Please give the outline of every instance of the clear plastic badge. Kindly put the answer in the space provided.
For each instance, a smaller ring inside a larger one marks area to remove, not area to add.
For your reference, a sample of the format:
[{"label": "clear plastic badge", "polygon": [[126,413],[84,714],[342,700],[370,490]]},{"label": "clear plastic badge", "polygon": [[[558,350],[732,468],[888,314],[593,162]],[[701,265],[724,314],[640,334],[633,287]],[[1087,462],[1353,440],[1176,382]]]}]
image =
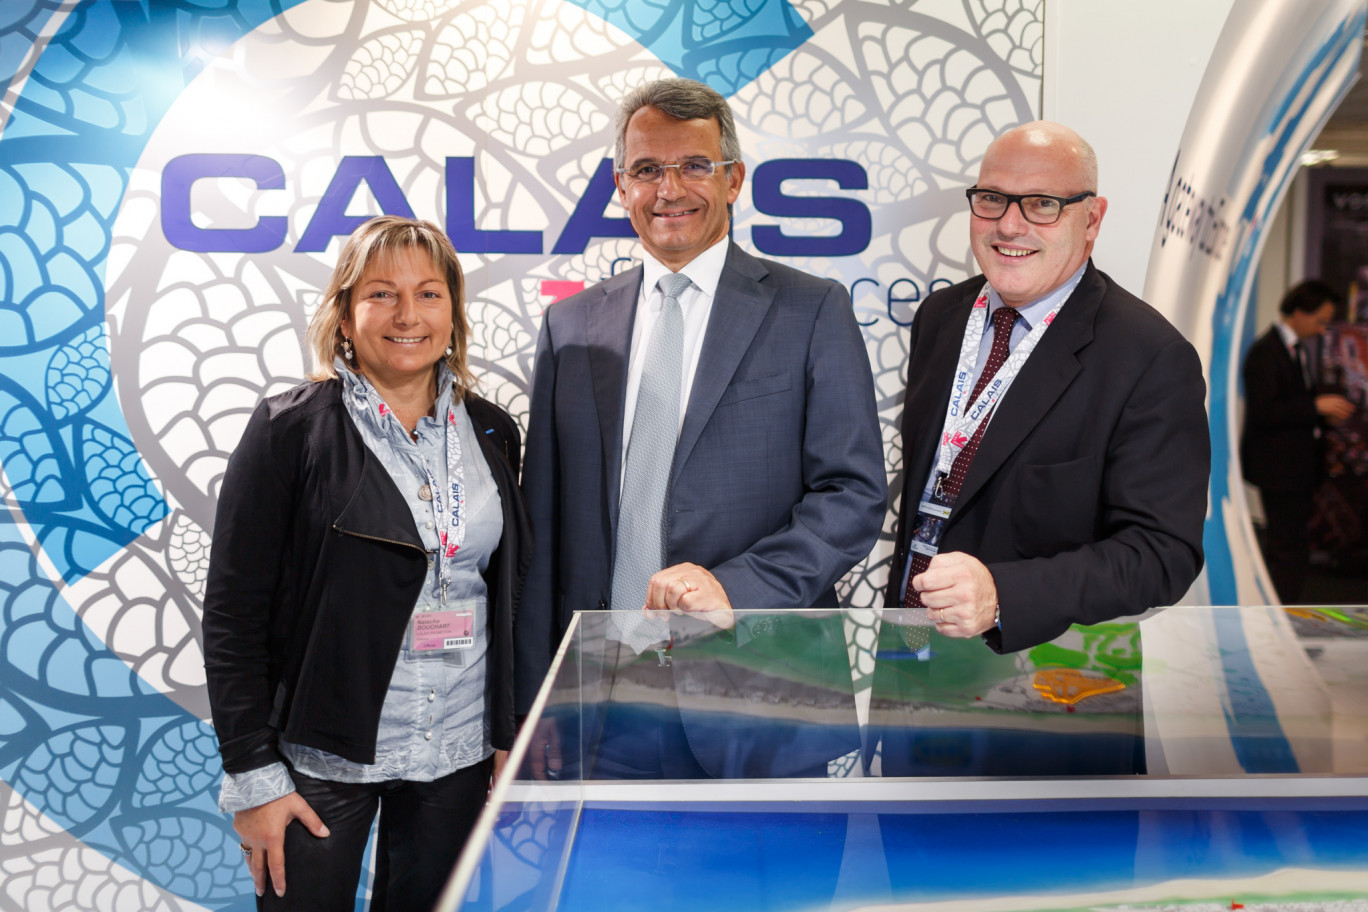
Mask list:
[{"label": "clear plastic badge", "polygon": [[421,606],[413,615],[409,627],[406,648],[417,656],[438,655],[468,649],[474,645],[477,600],[465,599],[444,606],[439,604]]}]

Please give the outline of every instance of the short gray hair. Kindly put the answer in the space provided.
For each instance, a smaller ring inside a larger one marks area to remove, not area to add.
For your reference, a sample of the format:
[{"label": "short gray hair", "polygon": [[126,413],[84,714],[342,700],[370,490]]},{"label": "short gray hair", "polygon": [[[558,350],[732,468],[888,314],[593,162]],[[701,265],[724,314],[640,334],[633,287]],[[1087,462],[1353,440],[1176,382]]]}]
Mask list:
[{"label": "short gray hair", "polygon": [[1098,184],[1099,178],[1098,158],[1094,149],[1089,143],[1078,135],[1077,142],[1080,161],[1085,173],[1085,190],[1091,190],[1095,193],[1099,192]]},{"label": "short gray hair", "polygon": [[625,151],[627,127],[633,115],[643,107],[654,107],[675,120],[715,119],[719,125],[722,160],[741,161],[741,150],[732,113],[728,103],[722,95],[704,83],[682,78],[669,78],[651,82],[630,92],[619,106],[616,119],[616,137],[614,155],[614,168],[621,169],[626,166]]}]

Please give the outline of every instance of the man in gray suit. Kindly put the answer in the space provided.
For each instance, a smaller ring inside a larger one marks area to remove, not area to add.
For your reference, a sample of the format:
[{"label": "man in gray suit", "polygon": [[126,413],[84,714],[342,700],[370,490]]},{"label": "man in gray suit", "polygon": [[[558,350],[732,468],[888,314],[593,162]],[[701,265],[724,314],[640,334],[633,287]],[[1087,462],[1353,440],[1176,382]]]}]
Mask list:
[{"label": "man in gray suit", "polygon": [[746,176],[731,112],[722,96],[698,82],[669,78],[629,94],[618,111],[615,162],[617,192],[642,243],[644,263],[548,308],[536,353],[523,483],[537,541],[518,617],[518,707],[525,713],[574,611],[613,608],[611,634],[637,652],[668,642],[668,611],[699,612],[723,630],[732,627],[732,608],[768,610],[836,605],[835,582],[869,552],[879,533],[887,490],[870,366],[848,293],[840,284],[750,256],[728,240],[730,211]]}]

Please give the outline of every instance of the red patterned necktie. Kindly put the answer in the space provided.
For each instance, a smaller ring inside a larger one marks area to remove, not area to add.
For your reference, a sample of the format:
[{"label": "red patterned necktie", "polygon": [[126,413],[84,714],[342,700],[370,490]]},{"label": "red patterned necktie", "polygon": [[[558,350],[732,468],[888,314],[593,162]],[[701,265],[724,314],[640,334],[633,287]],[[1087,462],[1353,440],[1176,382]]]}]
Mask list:
[{"label": "red patterned necktie", "polygon": [[[989,355],[968,400],[970,404],[977,400],[987,382],[998,372],[1008,356],[1011,330],[1019,314],[1013,307],[1001,306],[993,314],[993,340]],[[952,506],[956,500],[989,421],[991,413],[980,424],[969,441],[953,461],[950,473],[941,486],[943,502]],[[930,564],[930,556],[913,552],[903,600],[903,608],[924,608],[919,593],[912,587],[912,578],[925,571]]]}]

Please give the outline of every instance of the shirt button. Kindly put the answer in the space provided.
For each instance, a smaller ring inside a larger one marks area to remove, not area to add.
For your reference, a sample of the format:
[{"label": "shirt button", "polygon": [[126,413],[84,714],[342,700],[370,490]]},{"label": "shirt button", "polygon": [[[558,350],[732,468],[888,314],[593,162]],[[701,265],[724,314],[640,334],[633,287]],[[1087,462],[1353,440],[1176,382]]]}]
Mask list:
[{"label": "shirt button", "polygon": [[430,691],[428,697],[428,701],[431,702],[435,701],[435,691]]},{"label": "shirt button", "polygon": [[433,569],[434,564],[433,560],[429,558],[427,562],[427,569],[429,570]]},{"label": "shirt button", "polygon": [[434,523],[431,521],[427,521],[424,528],[430,530],[434,528]]},{"label": "shirt button", "polygon": [[432,735],[431,731],[429,731],[425,733],[425,740],[429,741],[432,739]]}]

